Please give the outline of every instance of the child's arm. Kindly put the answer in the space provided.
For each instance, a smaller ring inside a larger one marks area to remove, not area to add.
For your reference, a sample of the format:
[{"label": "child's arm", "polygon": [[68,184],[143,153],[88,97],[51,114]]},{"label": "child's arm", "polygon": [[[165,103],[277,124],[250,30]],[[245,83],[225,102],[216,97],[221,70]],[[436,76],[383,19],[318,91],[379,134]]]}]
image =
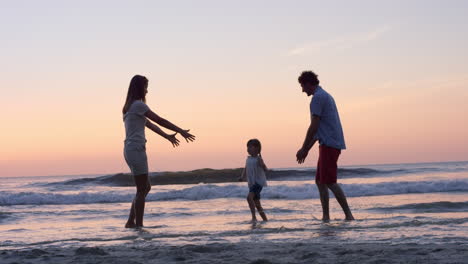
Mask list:
[{"label": "child's arm", "polygon": [[245,181],[246,179],[246,177],[245,168],[243,168],[240,178],[238,178],[238,181]]},{"label": "child's arm", "polygon": [[258,161],[258,165],[266,172],[268,169],[261,156],[259,156]]}]

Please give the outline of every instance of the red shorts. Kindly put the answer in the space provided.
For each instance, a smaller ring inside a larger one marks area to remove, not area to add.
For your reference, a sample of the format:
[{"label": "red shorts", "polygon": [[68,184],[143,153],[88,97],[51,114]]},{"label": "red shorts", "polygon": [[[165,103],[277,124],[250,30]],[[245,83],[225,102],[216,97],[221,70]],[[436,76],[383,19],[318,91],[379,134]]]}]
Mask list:
[{"label": "red shorts", "polygon": [[320,145],[319,150],[319,156],[316,173],[316,183],[323,184],[332,184],[337,182],[337,163],[341,150],[330,147],[324,145]]}]

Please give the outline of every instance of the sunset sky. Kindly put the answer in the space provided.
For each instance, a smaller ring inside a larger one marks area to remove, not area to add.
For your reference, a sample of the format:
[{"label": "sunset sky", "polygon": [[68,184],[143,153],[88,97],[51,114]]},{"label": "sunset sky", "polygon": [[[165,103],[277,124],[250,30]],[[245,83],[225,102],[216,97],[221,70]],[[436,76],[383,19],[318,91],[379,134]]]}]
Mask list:
[{"label": "sunset sky", "polygon": [[[302,70],[313,70],[318,74],[322,87],[334,96],[342,120],[347,148],[340,157],[339,165],[428,162],[468,160],[468,1],[186,1],[32,1],[2,1],[0,8],[0,49],[1,91],[0,176],[24,176],[115,173],[129,171],[123,157],[124,128],[121,111],[131,77],[138,73],[149,78],[148,106],[155,112],[196,135],[198,140],[174,149],[168,141],[147,130],[147,147],[150,171],[176,171],[203,168],[230,168],[243,166],[247,154],[245,144],[249,138],[259,138],[262,143],[265,162],[272,168],[299,167],[294,157],[302,143],[310,121],[309,104],[311,98],[302,93],[297,78]],[[318,152],[314,146],[303,168],[315,166]]]}]

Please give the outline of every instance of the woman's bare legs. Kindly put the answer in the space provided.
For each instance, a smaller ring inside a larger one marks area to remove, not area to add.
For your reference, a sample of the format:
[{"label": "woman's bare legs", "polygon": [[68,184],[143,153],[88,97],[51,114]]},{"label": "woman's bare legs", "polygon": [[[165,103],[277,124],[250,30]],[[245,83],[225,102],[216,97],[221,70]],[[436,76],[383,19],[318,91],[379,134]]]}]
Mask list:
[{"label": "woman's bare legs", "polygon": [[125,226],[127,228],[143,227],[143,219],[145,204],[145,199],[147,195],[151,189],[151,185],[148,178],[148,174],[139,175],[135,176],[135,180],[137,191],[131,207],[128,220]]}]

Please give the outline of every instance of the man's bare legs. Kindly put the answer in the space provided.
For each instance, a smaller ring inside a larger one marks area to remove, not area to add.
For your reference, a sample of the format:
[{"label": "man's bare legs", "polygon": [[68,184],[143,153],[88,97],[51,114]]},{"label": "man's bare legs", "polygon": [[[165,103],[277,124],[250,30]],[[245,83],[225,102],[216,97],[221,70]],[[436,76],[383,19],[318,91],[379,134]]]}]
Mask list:
[{"label": "man's bare legs", "polygon": [[148,174],[139,175],[135,176],[135,181],[137,189],[137,192],[133,201],[130,211],[128,220],[125,226],[127,228],[143,227],[143,219],[145,204],[145,199],[147,195],[151,189],[151,185],[148,178]]},{"label": "man's bare legs", "polygon": [[353,216],[348,205],[347,200],[344,193],[341,188],[337,183],[331,184],[322,184],[316,183],[319,190],[321,203],[323,212],[323,216],[322,220],[327,223],[330,219],[329,212],[329,196],[328,189],[332,190],[336,198],[343,210],[345,214],[346,220],[354,220]]},{"label": "man's bare legs", "polygon": [[336,183],[332,184],[328,184],[328,188],[334,193],[334,195],[342,208],[345,214],[346,220],[354,220],[354,218],[348,205],[346,197],[340,186]]},{"label": "man's bare legs", "polygon": [[322,206],[322,210],[323,214],[322,221],[327,222],[330,220],[329,211],[329,196],[328,189],[326,184],[322,184],[316,183],[317,186],[319,191],[321,204]]}]

